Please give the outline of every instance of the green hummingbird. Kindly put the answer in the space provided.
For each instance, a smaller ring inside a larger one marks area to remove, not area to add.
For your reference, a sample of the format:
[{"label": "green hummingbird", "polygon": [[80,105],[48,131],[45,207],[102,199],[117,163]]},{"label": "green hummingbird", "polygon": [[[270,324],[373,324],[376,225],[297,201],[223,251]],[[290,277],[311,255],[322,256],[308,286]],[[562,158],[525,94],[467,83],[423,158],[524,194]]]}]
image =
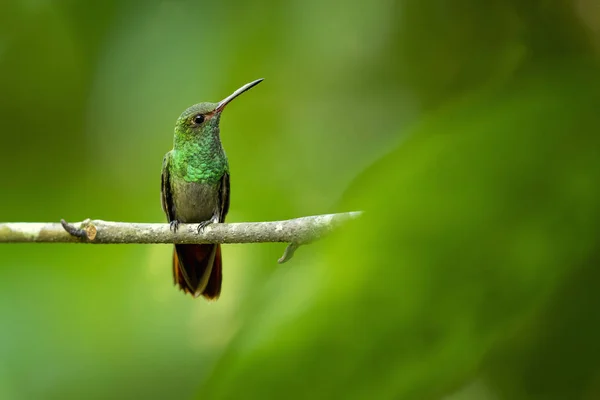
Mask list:
[{"label": "green hummingbird", "polygon": [[[174,133],[173,149],[167,153],[163,159],[161,181],[161,202],[172,231],[176,232],[180,223],[198,223],[198,232],[211,223],[224,222],[230,204],[230,177],[228,161],[221,143],[219,123],[222,111],[233,99],[261,82],[264,79],[258,79],[243,86],[218,103],[205,102],[193,105],[184,111],[176,121]],[[220,244],[176,244],[173,253],[173,271],[174,281],[184,293],[189,293],[196,297],[201,295],[208,299],[217,299],[220,295],[222,279],[222,262]]]}]

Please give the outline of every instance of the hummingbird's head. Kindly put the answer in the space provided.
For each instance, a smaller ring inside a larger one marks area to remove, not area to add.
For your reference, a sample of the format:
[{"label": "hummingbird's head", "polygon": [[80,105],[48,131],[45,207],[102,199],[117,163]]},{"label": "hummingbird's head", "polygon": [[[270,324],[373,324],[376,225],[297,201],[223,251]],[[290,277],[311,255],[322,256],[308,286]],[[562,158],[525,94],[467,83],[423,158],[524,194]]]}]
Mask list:
[{"label": "hummingbird's head", "polygon": [[187,109],[181,114],[176,123],[176,131],[182,133],[186,133],[189,135],[195,135],[200,134],[205,130],[212,130],[212,128],[218,128],[220,114],[217,110],[218,103],[210,103],[206,102],[193,105]]},{"label": "hummingbird's head", "polygon": [[258,79],[243,86],[221,101],[217,103],[212,103],[206,102],[193,105],[184,111],[178,119],[176,123],[176,133],[178,133],[195,136],[205,133],[218,133],[220,117],[221,113],[230,102],[244,92],[261,82],[264,79]]}]

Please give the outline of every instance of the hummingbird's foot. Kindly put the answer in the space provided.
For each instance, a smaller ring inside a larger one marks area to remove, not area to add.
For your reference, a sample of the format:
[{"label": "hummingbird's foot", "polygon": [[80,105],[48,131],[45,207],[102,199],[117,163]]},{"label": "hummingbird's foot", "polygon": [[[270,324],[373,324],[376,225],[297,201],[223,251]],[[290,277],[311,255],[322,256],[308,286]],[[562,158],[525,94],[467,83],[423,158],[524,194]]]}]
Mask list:
[{"label": "hummingbird's foot", "polygon": [[198,234],[202,232],[206,227],[214,222],[212,219],[211,220],[203,221],[198,224],[197,232]]},{"label": "hummingbird's foot", "polygon": [[179,227],[179,222],[178,220],[174,220],[170,222],[170,230],[176,233]]}]

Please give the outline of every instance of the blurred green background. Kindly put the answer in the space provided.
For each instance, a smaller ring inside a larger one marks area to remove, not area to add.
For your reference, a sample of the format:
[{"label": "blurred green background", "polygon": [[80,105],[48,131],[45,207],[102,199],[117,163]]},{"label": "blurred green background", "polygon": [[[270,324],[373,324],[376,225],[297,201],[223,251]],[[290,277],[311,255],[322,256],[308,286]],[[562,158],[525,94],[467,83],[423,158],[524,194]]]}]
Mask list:
[{"label": "blurred green background", "polygon": [[163,222],[158,186],[162,157],[171,147],[174,121],[185,108],[200,101],[218,101],[246,82],[264,76],[265,82],[233,103],[222,116],[222,138],[232,170],[232,203],[228,221],[263,221],[355,209],[366,210],[365,216],[332,237],[300,249],[290,264],[276,265],[284,244],[225,245],[222,299],[213,303],[187,298],[171,284],[171,246],[151,245],[97,246],[71,245],[0,245],[0,399],[330,398],[383,399],[600,399],[600,136],[600,6],[594,0],[418,0],[361,2],[319,1],[103,1],[1,0],[0,5],[0,221],[48,221],[92,219]]}]

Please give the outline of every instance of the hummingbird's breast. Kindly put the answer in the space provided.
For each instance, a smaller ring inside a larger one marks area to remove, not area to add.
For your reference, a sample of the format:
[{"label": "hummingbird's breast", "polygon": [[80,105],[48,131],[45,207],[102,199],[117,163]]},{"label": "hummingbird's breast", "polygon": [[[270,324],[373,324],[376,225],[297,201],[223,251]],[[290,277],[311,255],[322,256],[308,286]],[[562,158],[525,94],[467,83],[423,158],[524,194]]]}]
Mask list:
[{"label": "hummingbird's breast", "polygon": [[179,221],[185,223],[195,223],[210,220],[218,208],[218,189],[216,185],[210,183],[190,182],[180,178],[175,178],[172,182],[172,190],[174,217]]}]

